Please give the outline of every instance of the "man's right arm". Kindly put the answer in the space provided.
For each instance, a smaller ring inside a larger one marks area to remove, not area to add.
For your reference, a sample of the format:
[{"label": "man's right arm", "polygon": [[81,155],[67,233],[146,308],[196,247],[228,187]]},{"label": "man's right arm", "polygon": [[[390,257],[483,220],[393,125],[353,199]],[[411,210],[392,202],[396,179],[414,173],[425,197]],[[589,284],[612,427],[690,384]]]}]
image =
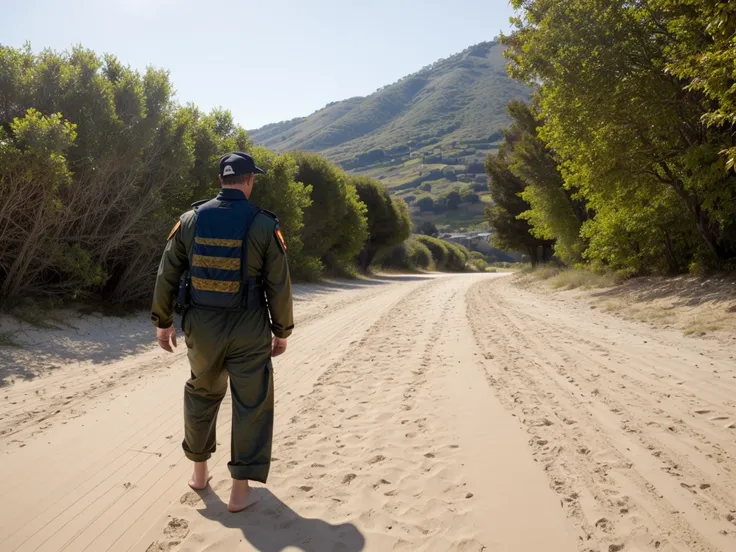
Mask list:
[{"label": "man's right arm", "polygon": [[181,223],[173,232],[167,243],[161,259],[157,275],[151,312],[151,319],[156,328],[169,328],[173,323],[173,303],[177,293],[181,276],[188,267],[188,260],[186,246],[182,237],[183,232],[181,227],[184,222],[183,216]]}]

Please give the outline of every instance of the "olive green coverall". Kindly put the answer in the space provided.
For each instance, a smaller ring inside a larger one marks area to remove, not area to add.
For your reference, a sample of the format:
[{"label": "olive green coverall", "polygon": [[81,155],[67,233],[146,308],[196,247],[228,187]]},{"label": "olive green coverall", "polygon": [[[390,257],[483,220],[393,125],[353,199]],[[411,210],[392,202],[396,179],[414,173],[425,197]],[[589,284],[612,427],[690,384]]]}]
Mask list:
[{"label": "olive green coverall", "polygon": [[[289,337],[294,326],[290,276],[285,248],[280,236],[277,218],[267,211],[257,214],[248,234],[247,263],[248,277],[263,277],[268,307],[231,312],[221,312],[191,308],[184,314],[183,327],[192,377],[186,382],[184,401],[185,434],[182,446],[187,457],[193,461],[207,461],[216,449],[216,421],[221,402],[225,395],[229,376],[232,399],[232,425],[230,473],[234,479],[266,482],[270,466],[274,415],[274,389],[271,356],[271,334],[281,338]],[[161,329],[173,325],[173,306],[182,274],[188,269],[195,236],[195,210],[183,214],[168,240],[158,270],[151,316],[154,325]],[[243,192],[224,188],[219,195],[228,200],[245,200]]]}]

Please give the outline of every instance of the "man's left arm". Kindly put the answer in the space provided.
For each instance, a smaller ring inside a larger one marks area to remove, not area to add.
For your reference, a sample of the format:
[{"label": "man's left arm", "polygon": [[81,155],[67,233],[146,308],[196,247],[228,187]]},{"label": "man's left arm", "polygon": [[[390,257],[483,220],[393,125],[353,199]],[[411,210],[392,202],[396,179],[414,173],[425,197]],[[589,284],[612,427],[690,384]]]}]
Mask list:
[{"label": "man's left arm", "polygon": [[[170,234],[158,268],[151,313],[151,319],[153,323],[160,331],[157,331],[159,342],[164,349],[171,350],[168,341],[165,347],[161,342],[161,335],[166,334],[173,334],[173,304],[178,288],[181,276],[188,267],[188,258],[185,244],[182,237],[181,219]],[[160,330],[171,329],[165,333]],[[172,340],[175,346],[175,335]]]}]

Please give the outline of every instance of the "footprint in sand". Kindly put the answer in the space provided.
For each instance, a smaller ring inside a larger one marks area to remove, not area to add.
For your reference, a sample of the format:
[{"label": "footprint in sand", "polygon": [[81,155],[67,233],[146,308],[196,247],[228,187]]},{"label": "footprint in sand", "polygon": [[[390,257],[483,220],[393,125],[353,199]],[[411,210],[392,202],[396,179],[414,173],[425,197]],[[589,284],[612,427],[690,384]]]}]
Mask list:
[{"label": "footprint in sand", "polygon": [[182,540],[188,535],[189,531],[188,524],[186,520],[179,518],[172,518],[164,529],[164,535],[170,538],[180,539]]},{"label": "footprint in sand", "polygon": [[176,541],[162,542],[156,541],[151,543],[145,552],[170,552],[180,544],[180,541]]},{"label": "footprint in sand", "polygon": [[384,460],[385,460],[385,457],[381,455],[377,455],[367,462],[370,464],[375,464]]},{"label": "footprint in sand", "polygon": [[391,484],[388,480],[384,479],[382,479],[373,485],[373,489],[377,489],[382,485],[389,485]]},{"label": "footprint in sand", "polygon": [[357,476],[353,473],[348,473],[343,479],[341,484],[345,484],[349,485]]},{"label": "footprint in sand", "polygon": [[180,503],[189,506],[193,507],[197,505],[201,500],[198,494],[194,492],[188,492],[180,498]]}]

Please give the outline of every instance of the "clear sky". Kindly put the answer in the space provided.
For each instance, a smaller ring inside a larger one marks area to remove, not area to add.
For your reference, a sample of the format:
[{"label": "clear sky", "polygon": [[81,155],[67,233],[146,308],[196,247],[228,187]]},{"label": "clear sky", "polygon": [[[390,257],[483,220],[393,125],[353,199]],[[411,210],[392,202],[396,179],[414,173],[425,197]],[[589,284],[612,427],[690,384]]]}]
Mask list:
[{"label": "clear sky", "polygon": [[0,0],[0,44],[18,47],[28,40],[35,52],[47,47],[64,51],[77,43],[101,53],[113,53],[123,62],[141,70],[150,65],[168,69],[180,103],[192,102],[205,110],[220,106],[231,110],[237,122],[249,129],[314,112],[329,102],[367,94],[441,58],[445,58],[479,42],[490,40],[508,28],[512,10],[507,0],[232,0],[228,2],[221,0]]}]

